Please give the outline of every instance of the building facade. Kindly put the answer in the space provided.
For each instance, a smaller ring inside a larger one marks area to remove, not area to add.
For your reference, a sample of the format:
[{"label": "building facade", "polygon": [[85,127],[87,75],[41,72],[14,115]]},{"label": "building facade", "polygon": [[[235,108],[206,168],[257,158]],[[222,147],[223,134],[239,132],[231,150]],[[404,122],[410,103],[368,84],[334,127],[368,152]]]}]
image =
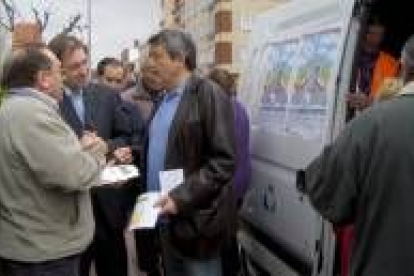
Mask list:
[{"label": "building facade", "polygon": [[183,19],[181,9],[184,5],[184,0],[161,0],[162,17],[162,21],[160,22],[160,26],[163,28],[183,28]]},{"label": "building facade", "polygon": [[28,44],[33,44],[40,43],[42,40],[42,34],[41,29],[37,23],[31,22],[20,22],[15,24],[13,32],[12,41],[12,47],[14,48],[18,48]]},{"label": "building facade", "polygon": [[239,74],[241,68],[241,64],[246,60],[246,47],[248,42],[248,38],[254,24],[256,16],[289,0],[162,0],[161,3],[163,11],[163,20],[161,26],[168,28],[182,28],[192,35],[197,44],[200,69],[204,71],[216,67],[226,69],[235,74]]}]

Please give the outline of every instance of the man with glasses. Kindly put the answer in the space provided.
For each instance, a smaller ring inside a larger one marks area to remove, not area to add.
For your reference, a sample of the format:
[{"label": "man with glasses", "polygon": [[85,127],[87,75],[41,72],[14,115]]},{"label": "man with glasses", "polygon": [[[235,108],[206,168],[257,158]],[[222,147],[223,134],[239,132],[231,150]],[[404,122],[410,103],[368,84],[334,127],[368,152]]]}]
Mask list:
[{"label": "man with glasses", "polygon": [[[49,43],[49,47],[61,61],[64,79],[65,90],[60,108],[63,117],[80,138],[85,133],[93,132],[104,140],[108,149],[108,158],[120,163],[132,163],[132,155],[130,145],[130,139],[133,131],[119,95],[109,88],[90,81],[90,73],[88,61],[88,52],[86,46],[75,37],[61,35],[56,37]],[[128,185],[121,188],[95,189],[92,193],[92,200],[94,215],[96,223],[96,230],[93,243],[81,258],[81,275],[88,276],[92,260],[94,260],[98,276],[127,276],[127,256],[124,238],[124,231],[128,218],[129,209],[133,206],[137,192],[135,186]]]}]

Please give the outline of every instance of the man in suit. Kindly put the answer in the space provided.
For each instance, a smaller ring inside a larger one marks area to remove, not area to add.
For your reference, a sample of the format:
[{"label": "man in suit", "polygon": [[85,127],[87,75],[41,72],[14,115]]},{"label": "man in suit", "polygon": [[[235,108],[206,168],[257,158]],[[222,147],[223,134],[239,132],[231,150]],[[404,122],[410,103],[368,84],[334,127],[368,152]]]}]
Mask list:
[{"label": "man in suit", "polygon": [[[60,108],[63,117],[79,137],[88,132],[94,132],[106,142],[109,154],[108,158],[120,163],[130,163],[132,159],[131,149],[128,145],[132,131],[130,121],[118,94],[107,87],[91,83],[88,65],[88,54],[85,45],[75,37],[69,36],[57,36],[50,42],[49,47],[61,61],[65,85],[63,99]],[[81,276],[88,276],[92,260],[94,260],[98,276],[127,276],[127,254],[123,235],[128,215],[128,209],[132,207],[136,194],[134,185],[120,188],[96,189],[92,192],[92,199],[94,215],[96,222],[96,231],[93,243],[81,258]]]},{"label": "man in suit", "polygon": [[211,81],[199,77],[194,74],[196,66],[196,51],[194,43],[189,35],[177,30],[164,30],[149,39],[149,66],[158,72],[162,78],[165,95],[148,127],[148,141],[144,158],[146,167],[143,171],[147,190],[160,190],[159,172],[174,169],[177,176],[182,175],[183,179],[182,183],[160,198],[158,204],[164,217],[160,220],[161,240],[166,276],[197,276],[201,275],[222,276],[220,250],[224,243],[232,236],[235,226],[235,200],[231,183],[234,174],[235,148],[233,129],[233,116],[230,101],[217,85]]}]

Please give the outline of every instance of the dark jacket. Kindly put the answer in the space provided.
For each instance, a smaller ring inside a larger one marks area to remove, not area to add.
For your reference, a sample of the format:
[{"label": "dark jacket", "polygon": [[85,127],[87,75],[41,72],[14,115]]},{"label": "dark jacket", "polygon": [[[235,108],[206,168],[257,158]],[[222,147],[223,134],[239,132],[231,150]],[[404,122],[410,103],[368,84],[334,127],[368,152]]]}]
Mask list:
[{"label": "dark jacket", "polygon": [[[114,91],[102,85],[90,83],[83,91],[85,110],[85,124],[83,124],[77,115],[70,98],[65,94],[63,100],[60,105],[61,114],[64,119],[71,127],[80,138],[83,131],[94,129],[99,137],[103,138],[108,144],[110,152],[117,148],[129,145],[132,132],[131,125],[128,113],[118,94]],[[128,214],[133,205],[137,193],[135,188],[130,186],[126,186],[121,188],[99,188],[92,190],[92,195],[95,218],[98,232],[102,224],[104,228],[109,227],[115,229],[124,228],[128,218]]]},{"label": "dark jacket", "polygon": [[[142,118],[146,123],[150,119],[154,106],[154,96],[148,91],[146,89],[140,80],[136,85],[122,92],[121,95],[122,99],[135,105],[139,111]],[[152,93],[156,95],[156,92]]]},{"label": "dark jacket", "polygon": [[64,94],[63,100],[60,104],[61,113],[63,117],[79,137],[81,137],[84,130],[96,130],[99,136],[105,140],[109,145],[110,151],[128,144],[128,141],[131,131],[127,116],[122,109],[121,99],[117,93],[109,88],[98,84],[91,83],[87,87],[83,89],[83,94],[85,109],[85,123],[84,125],[78,117],[69,96]]},{"label": "dark jacket", "polygon": [[168,230],[170,241],[182,255],[195,258],[205,257],[217,252],[221,244],[232,234],[236,226],[235,199],[231,181],[234,175],[235,159],[235,146],[233,128],[233,117],[230,99],[220,89],[217,85],[210,81],[193,76],[188,81],[171,126],[168,141],[165,164],[165,170],[184,168],[185,179],[184,183],[172,191],[170,195],[178,206],[179,214],[169,217]]},{"label": "dark jacket", "polygon": [[412,261],[414,244],[414,217],[412,213],[414,206],[413,200],[414,190],[414,146],[413,142],[414,132],[414,95],[404,95],[392,100],[376,105],[353,120],[333,144],[325,149],[322,155],[313,162],[306,171],[305,190],[315,208],[327,219],[336,224],[354,223],[355,231],[355,238],[351,255],[351,276],[369,276],[414,275],[414,262]]},{"label": "dark jacket", "polygon": [[140,167],[141,157],[143,150],[143,141],[145,141],[146,131],[145,133],[146,127],[154,112],[155,104],[156,99],[146,90],[142,84],[142,81],[138,81],[136,85],[124,91],[120,94],[123,101],[124,101],[126,110],[127,108],[133,131],[133,133],[131,136],[131,143],[133,151],[134,159],[135,164]]}]

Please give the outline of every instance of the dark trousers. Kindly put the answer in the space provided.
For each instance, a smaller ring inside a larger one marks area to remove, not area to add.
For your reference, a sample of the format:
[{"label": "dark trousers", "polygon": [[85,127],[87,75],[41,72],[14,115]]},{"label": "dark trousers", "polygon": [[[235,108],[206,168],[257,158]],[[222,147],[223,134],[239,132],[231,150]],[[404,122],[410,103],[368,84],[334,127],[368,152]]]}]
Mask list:
[{"label": "dark trousers", "polygon": [[128,276],[128,267],[127,252],[123,232],[122,230],[117,233],[113,233],[112,235],[108,236],[96,233],[93,243],[89,247],[83,255],[82,253],[80,268],[81,272],[80,276],[89,276],[92,260],[94,263],[97,276]]},{"label": "dark trousers", "polygon": [[135,237],[137,253],[138,266],[140,270],[144,272],[149,276],[161,276],[163,269],[161,257],[162,256],[161,252],[158,229],[140,229],[135,232]]},{"label": "dark trousers", "polygon": [[[241,268],[242,268],[240,256],[239,246],[236,232],[233,237],[228,242],[224,244],[222,250],[221,249],[222,262],[223,276],[236,276],[241,275]],[[237,208],[239,213],[243,203],[243,198],[239,198],[237,201]]]},{"label": "dark trousers", "polygon": [[56,260],[38,263],[30,263],[10,261],[11,260],[0,259],[0,275],[3,276],[79,276],[79,264],[80,256],[71,256],[73,257],[64,258]]},{"label": "dark trousers", "polygon": [[241,263],[240,259],[239,252],[238,242],[236,237],[233,237],[233,238],[229,243],[224,245],[221,252],[222,260],[222,262],[223,276],[236,276],[240,275],[241,267]]},{"label": "dark trousers", "polygon": [[94,261],[97,276],[128,276],[128,265],[127,250],[124,235],[125,228],[129,219],[131,211],[134,205],[137,192],[137,187],[134,185],[128,185],[118,188],[109,188],[97,189],[92,195],[92,200],[95,222],[95,234],[94,239],[91,245],[81,257],[81,276],[89,276],[91,265]]}]

